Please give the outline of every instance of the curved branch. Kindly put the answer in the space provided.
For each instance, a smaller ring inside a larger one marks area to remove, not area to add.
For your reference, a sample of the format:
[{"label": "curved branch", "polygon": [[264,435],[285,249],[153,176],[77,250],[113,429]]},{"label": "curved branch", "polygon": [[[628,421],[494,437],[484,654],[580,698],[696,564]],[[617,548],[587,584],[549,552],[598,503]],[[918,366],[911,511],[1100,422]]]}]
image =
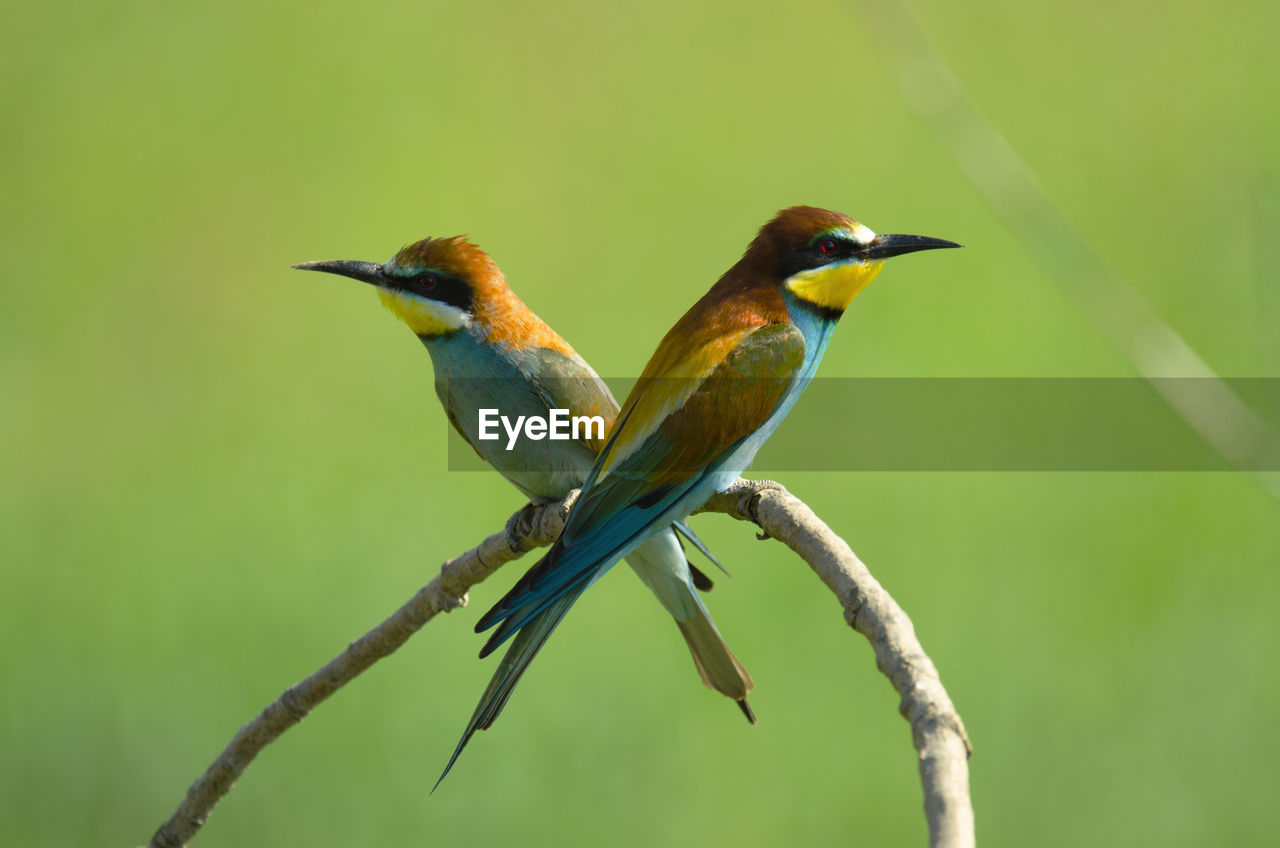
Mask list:
[{"label": "curved branch", "polygon": [[[910,620],[852,552],[805,504],[774,482],[738,480],[725,492],[715,495],[699,511],[719,512],[755,523],[801,556],[841,600],[849,624],[874,644],[878,666],[902,697],[900,710],[910,723],[919,758],[931,844],[936,848],[971,848],[974,844],[973,815],[968,792],[967,755],[971,750],[962,724],[932,664],[916,639]],[[150,848],[178,848],[187,844],[202,827],[212,809],[264,747],[307,715],[311,710],[382,657],[389,655],[438,613],[465,605],[469,588],[528,551],[551,544],[559,534],[577,491],[560,503],[529,505],[510,517],[503,532],[493,534],[476,547],[442,565],[440,573],[399,610],[305,680],[287,690],[252,721],[241,728],[223,752],[189,790],[181,805],[151,838]]]},{"label": "curved branch", "polygon": [[178,848],[187,844],[204,824],[214,805],[227,793],[258,753],[284,732],[302,720],[314,708],[382,657],[390,655],[439,612],[447,612],[466,604],[468,589],[494,573],[498,568],[533,549],[550,545],[558,536],[577,492],[573,491],[563,502],[541,505],[530,504],[511,516],[504,531],[488,536],[480,545],[441,565],[441,573],[388,618],[310,676],[289,689],[235,734],[228,746],[190,788],[175,813],[152,835],[149,848]]},{"label": "curved branch", "polygon": [[964,726],[941,682],[938,672],[918,641],[911,620],[844,541],[805,504],[779,484],[769,481],[738,480],[724,492],[713,495],[700,511],[718,512],[758,524],[767,536],[780,540],[806,561],[843,605],[846,621],[873,644],[878,669],[888,677],[901,698],[899,710],[911,725],[923,791],[932,848],[972,848],[975,844],[974,818],[969,791],[967,758],[972,751]]}]

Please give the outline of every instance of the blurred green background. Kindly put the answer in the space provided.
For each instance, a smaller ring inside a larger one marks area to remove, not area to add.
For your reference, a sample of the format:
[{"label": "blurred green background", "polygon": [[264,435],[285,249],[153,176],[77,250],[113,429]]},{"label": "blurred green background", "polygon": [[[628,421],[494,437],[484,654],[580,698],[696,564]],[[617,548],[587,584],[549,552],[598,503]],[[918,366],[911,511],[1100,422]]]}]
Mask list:
[{"label": "blurred green background", "polygon": [[[886,20],[864,4],[649,3],[639,10],[597,4],[85,3],[57,6],[20,0],[1,11],[4,288],[0,292],[0,813],[6,845],[141,845],[240,725],[403,602],[447,558],[497,529],[522,499],[496,475],[446,472],[444,434],[425,351],[360,285],[288,269],[302,259],[384,259],[412,239],[465,232],[496,257],[519,293],[605,375],[634,376],[665,329],[736,259],[760,223],[793,202],[837,207],[879,230],[953,237],[968,249],[903,259],[855,303],[825,359],[824,376],[1132,376],[1133,367],[1000,221],[898,88]],[[268,748],[219,807],[195,844],[806,844],[921,845],[926,837],[908,728],[866,642],[844,626],[837,603],[799,561],[730,519],[707,515],[696,526],[736,576],[719,580],[708,604],[757,683],[758,728],[697,682],[679,637],[632,575],[618,568],[575,609],[495,729],[478,737],[440,792],[427,795],[491,671],[470,626],[523,568],[511,567]],[[1256,845],[1274,835],[1280,507],[1256,477],[1241,474],[792,473],[782,480],[850,541],[912,616],[973,736],[972,783],[981,842],[998,845]],[[916,2],[909,5],[975,104],[1005,135],[1098,253],[1222,374],[1265,377],[1279,371],[1280,75],[1276,4]]]}]

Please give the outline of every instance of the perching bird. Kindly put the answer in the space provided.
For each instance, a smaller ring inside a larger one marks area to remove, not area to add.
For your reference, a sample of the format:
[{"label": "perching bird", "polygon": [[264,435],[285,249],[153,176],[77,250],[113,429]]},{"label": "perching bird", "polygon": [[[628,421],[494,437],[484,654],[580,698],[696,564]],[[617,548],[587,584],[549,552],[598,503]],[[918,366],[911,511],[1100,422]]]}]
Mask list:
[{"label": "perching bird", "polygon": [[[744,255],[666,334],[627,400],[568,517],[562,533],[550,549],[476,625],[477,632],[497,627],[480,653],[483,657],[519,633],[495,680],[483,694],[475,715],[492,716],[510,694],[510,687],[575,600],[610,567],[736,480],[793,406],[815,372],[837,322],[856,295],[875,278],[887,258],[915,251],[960,246],[947,240],[909,235],[878,235],[845,215],[802,205],[784,210],[760,230]],[[476,729],[486,726],[472,719],[445,770],[446,775]]]},{"label": "perching bird", "polygon": [[[604,382],[578,354],[511,291],[497,265],[484,251],[462,238],[425,239],[404,248],[385,264],[353,261],[309,262],[294,267],[343,275],[375,285],[384,304],[416,333],[430,354],[434,366],[435,388],[448,419],[477,452],[536,503],[558,501],[583,483],[618,412],[618,404]],[[711,581],[690,566],[670,524],[627,555],[628,562],[676,620],[704,683],[736,701],[750,722],[755,720],[746,699],[754,683],[721,636],[694,589],[696,583],[708,589]],[[524,669],[573,601],[567,598],[532,618],[501,663],[486,694],[485,704],[472,719],[472,729],[488,727],[497,717]],[[551,409],[566,409],[570,416],[602,417],[599,433],[581,432],[578,440],[520,439],[510,451],[506,433],[499,439],[480,439],[479,413],[492,408],[514,421],[518,415],[548,418]],[[705,548],[682,523],[678,528],[706,554]]]}]

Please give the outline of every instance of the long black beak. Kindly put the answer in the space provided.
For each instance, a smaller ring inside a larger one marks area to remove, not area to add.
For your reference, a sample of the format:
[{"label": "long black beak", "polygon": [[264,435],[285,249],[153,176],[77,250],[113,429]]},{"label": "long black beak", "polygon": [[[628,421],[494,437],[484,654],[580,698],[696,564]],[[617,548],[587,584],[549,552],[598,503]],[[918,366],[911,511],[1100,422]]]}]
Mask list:
[{"label": "long black beak", "polygon": [[863,259],[880,260],[916,251],[944,248],[958,248],[963,246],[951,241],[936,238],[912,235],[894,234],[882,234],[873,239],[858,253]]},{"label": "long black beak", "polygon": [[383,273],[383,266],[377,263],[345,260],[332,260],[301,263],[292,267],[301,270],[320,271],[344,276],[380,287],[387,287],[387,279]]}]

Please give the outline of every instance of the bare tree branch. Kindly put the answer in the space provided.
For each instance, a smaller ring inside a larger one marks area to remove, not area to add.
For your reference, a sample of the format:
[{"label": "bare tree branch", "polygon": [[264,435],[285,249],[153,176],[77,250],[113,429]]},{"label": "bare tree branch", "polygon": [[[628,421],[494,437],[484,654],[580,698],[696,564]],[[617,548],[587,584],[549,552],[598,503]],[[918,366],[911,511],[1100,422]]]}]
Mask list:
[{"label": "bare tree branch", "polygon": [[910,724],[917,753],[932,848],[972,848],[975,843],[974,817],[970,798],[967,759],[972,749],[962,722],[942,684],[936,668],[919,643],[909,618],[840,536],[836,535],[809,507],[776,482],[739,480],[724,492],[714,495],[701,510],[722,513],[758,524],[767,536],[780,540],[806,561],[842,604],[847,622],[873,644],[878,669],[885,674],[901,697],[899,710]]},{"label": "bare tree branch", "polygon": [[551,544],[561,531],[567,512],[577,494],[576,490],[562,502],[544,505],[530,504],[510,517],[504,531],[490,536],[474,548],[442,565],[441,572],[384,622],[348,646],[346,650],[303,681],[289,688],[257,717],[241,728],[217,759],[189,789],[178,810],[152,835],[150,848],[178,848],[187,844],[204,824],[214,805],[227,793],[257,754],[284,732],[299,722],[315,707],[382,657],[389,656],[438,613],[465,605],[469,588],[487,578],[503,565],[533,549]]},{"label": "bare tree branch", "polygon": [[[911,724],[925,796],[925,809],[932,848],[971,848],[974,844],[973,814],[969,798],[967,756],[971,750],[962,724],[931,662],[916,638],[910,620],[852,552],[806,505],[774,482],[738,480],[727,492],[713,496],[700,511],[719,512],[758,524],[767,535],[783,541],[812,567],[842,603],[848,623],[873,643],[878,666],[902,697],[900,710]],[[252,721],[240,729],[225,750],[190,788],[182,804],[151,838],[150,848],[178,848],[187,844],[203,826],[211,810],[264,747],[302,719],[319,704],[378,660],[393,652],[438,613],[465,605],[469,588],[530,550],[551,544],[559,534],[577,491],[560,503],[527,506],[509,518],[505,531],[491,535],[475,548],[442,564],[441,573],[399,610],[301,683],[288,689]]]}]

